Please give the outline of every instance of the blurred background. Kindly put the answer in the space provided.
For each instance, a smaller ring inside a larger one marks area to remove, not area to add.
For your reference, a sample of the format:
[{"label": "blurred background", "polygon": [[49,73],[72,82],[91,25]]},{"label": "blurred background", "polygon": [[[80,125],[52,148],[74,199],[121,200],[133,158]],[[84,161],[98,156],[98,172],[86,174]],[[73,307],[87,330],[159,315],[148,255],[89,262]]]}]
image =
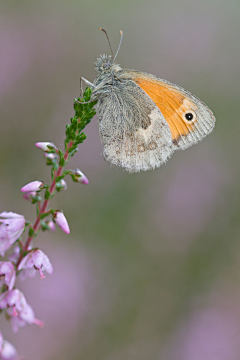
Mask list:
[{"label": "blurred background", "polygon": [[4,335],[26,359],[119,360],[240,360],[240,223],[239,108],[240,4],[238,0],[229,1],[207,0],[196,1],[184,0],[131,0],[111,1],[107,0],[57,1],[8,0],[0,2],[0,113],[1,121],[0,144],[0,196],[1,210],[23,213],[30,222],[35,220],[35,207],[22,199],[20,188],[31,180],[42,179],[46,182],[50,181],[49,169],[45,165],[43,153],[33,145],[38,141],[52,141],[63,148],[65,127],[73,113],[73,98],[79,96],[79,80],[81,75],[92,82],[95,76],[93,61],[102,53],[111,53],[106,39],[99,26],[107,30],[115,54],[120,39],[119,30],[124,30],[123,43],[117,59],[123,68],[145,71],[180,85],[193,93],[211,108],[217,119],[215,131],[200,143],[184,151],[176,152],[166,165],[154,171],[131,175],[104,162],[98,131],[97,116],[86,129],[88,138],[69,165],[74,169],[78,167],[89,177],[90,184],[85,186],[68,181],[69,190],[55,197],[52,206],[65,211],[72,233],[68,236],[59,229],[54,233],[41,233],[33,244],[47,253],[54,266],[54,274],[41,281],[39,277],[16,283],[34,309],[37,318],[46,322],[43,329],[30,324],[14,335],[9,324],[1,316],[1,329]]}]

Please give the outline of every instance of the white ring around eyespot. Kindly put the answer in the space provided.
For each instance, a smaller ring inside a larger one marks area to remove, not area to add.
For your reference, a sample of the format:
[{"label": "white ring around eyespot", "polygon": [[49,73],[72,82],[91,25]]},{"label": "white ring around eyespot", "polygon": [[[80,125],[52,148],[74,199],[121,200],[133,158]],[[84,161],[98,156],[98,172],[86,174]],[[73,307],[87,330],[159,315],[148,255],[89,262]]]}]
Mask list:
[{"label": "white ring around eyespot", "polygon": [[[195,121],[197,120],[197,116],[195,112],[192,110],[188,110],[186,111],[185,111],[183,115],[183,119],[187,124],[191,124]],[[186,113],[187,114],[190,113],[193,115],[193,119],[191,120],[187,120],[185,117]]]}]

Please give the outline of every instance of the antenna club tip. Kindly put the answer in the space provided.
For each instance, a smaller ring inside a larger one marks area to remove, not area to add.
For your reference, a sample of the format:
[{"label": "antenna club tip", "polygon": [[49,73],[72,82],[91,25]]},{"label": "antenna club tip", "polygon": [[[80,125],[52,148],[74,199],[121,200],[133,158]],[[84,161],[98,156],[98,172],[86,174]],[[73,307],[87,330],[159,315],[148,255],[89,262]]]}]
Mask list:
[{"label": "antenna club tip", "polygon": [[123,35],[123,31],[121,30],[120,29],[120,34]]}]

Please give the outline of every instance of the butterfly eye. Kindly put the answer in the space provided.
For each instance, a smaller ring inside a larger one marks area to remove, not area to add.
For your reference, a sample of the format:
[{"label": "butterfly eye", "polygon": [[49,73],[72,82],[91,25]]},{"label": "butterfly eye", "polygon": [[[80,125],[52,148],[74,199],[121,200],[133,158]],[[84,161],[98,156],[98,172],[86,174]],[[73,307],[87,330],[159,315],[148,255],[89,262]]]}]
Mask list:
[{"label": "butterfly eye", "polygon": [[110,67],[112,65],[108,62],[103,64],[103,68],[106,69]]},{"label": "butterfly eye", "polygon": [[188,122],[192,122],[196,120],[197,117],[195,112],[191,110],[189,110],[185,112],[184,115],[184,120]]}]

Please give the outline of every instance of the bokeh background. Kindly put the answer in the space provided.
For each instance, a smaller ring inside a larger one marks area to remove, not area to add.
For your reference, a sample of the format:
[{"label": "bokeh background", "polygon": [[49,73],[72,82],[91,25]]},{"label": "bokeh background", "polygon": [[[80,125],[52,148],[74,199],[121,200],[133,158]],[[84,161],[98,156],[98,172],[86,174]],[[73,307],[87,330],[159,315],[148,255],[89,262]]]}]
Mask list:
[{"label": "bokeh background", "polygon": [[109,53],[108,42],[99,27],[107,29],[114,53],[119,43],[119,30],[123,30],[124,36],[118,60],[122,67],[145,71],[183,86],[209,105],[217,119],[216,129],[204,141],[185,151],[175,153],[168,163],[155,171],[131,175],[110,165],[103,160],[96,116],[86,129],[87,139],[71,162],[71,168],[80,168],[89,178],[90,184],[86,186],[75,184],[68,178],[69,191],[60,193],[53,201],[53,207],[64,210],[72,232],[69,237],[58,229],[54,234],[41,233],[34,244],[47,253],[54,266],[54,274],[41,281],[39,277],[16,284],[23,290],[37,317],[46,322],[43,329],[30,324],[14,335],[5,319],[1,316],[1,328],[6,339],[15,345],[19,353],[29,360],[81,359],[86,360],[240,360],[240,173],[239,110],[240,0],[180,0],[131,0],[111,1],[107,0],[57,1],[8,0],[0,2],[0,117],[1,121],[0,142],[0,209],[24,214],[32,222],[35,218],[35,208],[23,199],[19,189],[27,183],[40,178],[47,182],[51,179],[42,152],[33,145],[38,141],[52,141],[63,148],[65,126],[73,114],[73,98],[79,96],[79,80],[81,75],[91,81],[95,78],[93,62],[100,53]]}]

